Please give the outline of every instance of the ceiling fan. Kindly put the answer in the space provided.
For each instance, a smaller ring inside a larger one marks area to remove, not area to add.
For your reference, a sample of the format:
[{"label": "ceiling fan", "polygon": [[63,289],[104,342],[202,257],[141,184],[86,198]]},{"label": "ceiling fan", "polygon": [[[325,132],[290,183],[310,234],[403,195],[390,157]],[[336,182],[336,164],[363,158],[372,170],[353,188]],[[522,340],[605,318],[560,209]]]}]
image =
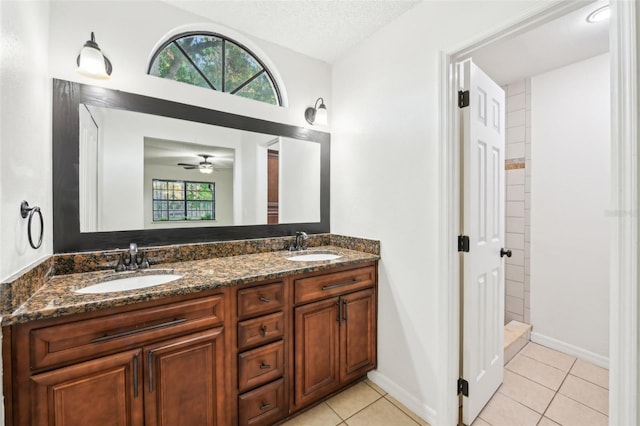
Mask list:
[{"label": "ceiling fan", "polygon": [[198,169],[201,173],[208,174],[212,173],[214,170],[214,164],[207,159],[214,156],[203,154],[197,154],[205,160],[198,163],[200,164],[177,163],[178,166],[183,166],[186,170]]}]

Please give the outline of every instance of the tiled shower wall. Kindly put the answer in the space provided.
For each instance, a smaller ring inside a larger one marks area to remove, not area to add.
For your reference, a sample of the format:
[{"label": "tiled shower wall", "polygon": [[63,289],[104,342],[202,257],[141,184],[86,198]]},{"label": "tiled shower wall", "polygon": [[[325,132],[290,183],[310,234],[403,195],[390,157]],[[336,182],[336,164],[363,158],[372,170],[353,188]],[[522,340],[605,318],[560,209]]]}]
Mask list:
[{"label": "tiled shower wall", "polygon": [[506,258],[505,274],[506,278],[505,323],[514,320],[530,323],[529,295],[530,287],[530,189],[531,167],[531,88],[530,79],[526,79],[503,86],[506,96],[506,159],[505,163],[506,175],[506,228],[506,247],[512,250],[512,258]]}]

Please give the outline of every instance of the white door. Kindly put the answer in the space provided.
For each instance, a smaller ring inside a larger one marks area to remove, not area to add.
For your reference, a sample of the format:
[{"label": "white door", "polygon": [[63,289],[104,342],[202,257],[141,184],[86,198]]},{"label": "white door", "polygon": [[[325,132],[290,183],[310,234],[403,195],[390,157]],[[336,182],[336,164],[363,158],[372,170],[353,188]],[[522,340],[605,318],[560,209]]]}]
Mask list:
[{"label": "white door", "polygon": [[469,90],[469,106],[461,109],[463,140],[463,234],[469,237],[469,252],[462,255],[463,273],[463,343],[462,377],[468,382],[468,397],[463,398],[463,422],[469,426],[503,381],[504,271],[504,264],[501,258],[501,250],[504,246],[505,140],[505,98],[504,91],[468,59],[459,65],[459,81],[463,83],[463,90]]}]

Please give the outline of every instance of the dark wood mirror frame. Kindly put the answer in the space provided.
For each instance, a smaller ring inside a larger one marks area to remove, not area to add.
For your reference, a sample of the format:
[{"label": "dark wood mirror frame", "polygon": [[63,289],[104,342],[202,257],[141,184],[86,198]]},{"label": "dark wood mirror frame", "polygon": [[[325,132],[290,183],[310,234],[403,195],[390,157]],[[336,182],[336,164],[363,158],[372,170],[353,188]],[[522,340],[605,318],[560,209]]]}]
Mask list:
[{"label": "dark wood mirror frame", "polygon": [[[133,241],[142,246],[151,246],[286,236],[293,235],[297,230],[309,233],[326,233],[330,231],[330,134],[309,129],[242,116],[161,99],[67,81],[53,79],[52,143],[53,147],[53,252],[58,253],[125,248]],[[79,105],[84,104],[132,111],[202,123],[316,142],[321,145],[320,222],[269,225],[232,226],[80,233],[79,216]]]}]

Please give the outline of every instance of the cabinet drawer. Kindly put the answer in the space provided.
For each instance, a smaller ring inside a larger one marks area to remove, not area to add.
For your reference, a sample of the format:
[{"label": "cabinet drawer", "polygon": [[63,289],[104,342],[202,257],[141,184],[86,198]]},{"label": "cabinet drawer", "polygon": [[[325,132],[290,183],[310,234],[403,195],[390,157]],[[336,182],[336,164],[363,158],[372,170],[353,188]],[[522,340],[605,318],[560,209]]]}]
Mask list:
[{"label": "cabinet drawer", "polygon": [[283,341],[279,341],[243,353],[239,355],[238,366],[238,389],[242,391],[255,387],[281,377],[284,371],[284,348]]},{"label": "cabinet drawer", "polygon": [[366,288],[374,285],[375,279],[375,267],[364,267],[356,269],[305,278],[298,279],[294,281],[294,285],[295,303],[305,302],[359,289]]},{"label": "cabinet drawer", "polygon": [[284,286],[282,282],[265,285],[239,290],[237,294],[237,308],[239,317],[245,317],[264,313],[282,308],[284,304]]},{"label": "cabinet drawer", "polygon": [[31,360],[31,371],[86,359],[110,352],[122,348],[146,343],[155,339],[165,338],[218,325],[223,322],[223,295],[215,296],[111,315],[31,330],[30,334]]},{"label": "cabinet drawer", "polygon": [[239,425],[243,426],[246,425],[256,426],[269,425],[284,417],[285,413],[284,398],[284,379],[279,380],[239,396]]},{"label": "cabinet drawer", "polygon": [[284,314],[281,312],[267,315],[252,319],[238,322],[238,348],[241,350],[253,346],[267,342],[284,335]]}]

